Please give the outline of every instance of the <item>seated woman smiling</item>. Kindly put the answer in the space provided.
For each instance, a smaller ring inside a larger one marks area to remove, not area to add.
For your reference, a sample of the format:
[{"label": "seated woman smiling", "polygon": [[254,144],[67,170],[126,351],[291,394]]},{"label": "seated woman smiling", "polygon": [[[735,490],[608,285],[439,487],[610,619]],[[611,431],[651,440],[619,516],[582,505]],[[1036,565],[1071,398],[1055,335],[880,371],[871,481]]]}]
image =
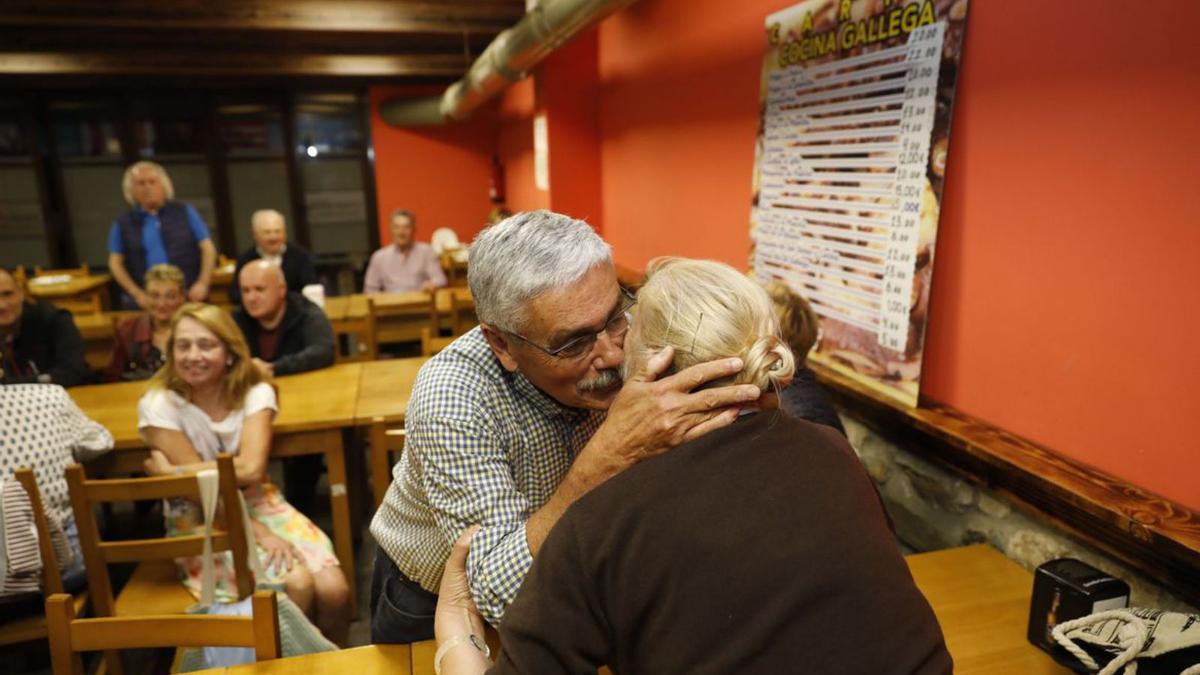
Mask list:
[{"label": "seated woman smiling", "polygon": [[[550,533],[500,627],[503,654],[490,673],[595,673],[598,666],[609,665],[616,673],[949,673],[952,667],[937,620],[909,574],[872,483],[843,437],[832,429],[785,415],[766,397],[762,408],[744,410],[738,421],[628,469],[575,502]],[[711,261],[662,259],[651,263],[625,341],[626,374],[665,349],[672,349],[674,369],[720,358],[740,357],[746,365],[733,381],[777,390],[791,379],[796,362],[782,339],[766,291],[731,267]],[[467,532],[456,545],[446,566],[435,622],[442,674],[480,673],[491,665],[478,645],[485,626],[474,607],[464,569],[471,534]]]},{"label": "seated woman smiling", "polygon": [[[242,489],[267,578],[256,581],[285,584],[287,595],[311,617],[330,640],[344,645],[349,621],[349,588],[329,539],[316,525],[286,502],[266,475],[274,415],[277,411],[276,391],[253,364],[243,336],[227,313],[215,306],[195,303],[184,305],[174,316],[167,345],[165,363],[150,382],[150,388],[139,403],[139,429],[152,454],[145,464],[149,475],[192,473],[214,467],[217,453],[233,454],[237,480]],[[194,534],[203,531],[203,517],[199,504],[187,499],[170,500],[164,511],[168,536]],[[236,577],[229,551],[215,556],[217,601],[236,601]],[[201,559],[196,557],[178,560],[182,581],[197,598],[200,594]]]}]

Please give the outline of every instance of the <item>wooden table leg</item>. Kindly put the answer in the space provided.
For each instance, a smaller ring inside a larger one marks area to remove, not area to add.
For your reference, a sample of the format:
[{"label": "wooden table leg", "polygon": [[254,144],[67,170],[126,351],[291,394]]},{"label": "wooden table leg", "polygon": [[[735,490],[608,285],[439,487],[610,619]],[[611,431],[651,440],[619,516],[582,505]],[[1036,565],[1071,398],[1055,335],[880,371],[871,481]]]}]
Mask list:
[{"label": "wooden table leg", "polygon": [[356,569],[354,559],[352,530],[346,466],[345,446],[340,432],[332,434],[331,443],[326,450],[326,459],[330,488],[331,512],[334,530],[334,545],[336,553],[347,579],[351,594],[351,616],[357,616]]},{"label": "wooden table leg", "polygon": [[351,614],[357,616],[356,571],[354,564],[353,538],[348,491],[345,449],[341,429],[325,430],[294,433],[275,438],[271,456],[283,458],[298,455],[325,454],[330,487],[331,517],[334,534],[333,541],[335,552],[347,580],[351,593]]}]

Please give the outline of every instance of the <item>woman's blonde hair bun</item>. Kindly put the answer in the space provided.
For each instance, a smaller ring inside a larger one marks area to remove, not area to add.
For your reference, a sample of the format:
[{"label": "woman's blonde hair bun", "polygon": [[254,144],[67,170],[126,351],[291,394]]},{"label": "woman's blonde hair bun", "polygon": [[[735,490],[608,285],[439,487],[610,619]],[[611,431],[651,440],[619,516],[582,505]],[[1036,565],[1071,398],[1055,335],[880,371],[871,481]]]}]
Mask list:
[{"label": "woman's blonde hair bun", "polygon": [[712,382],[709,386],[733,383],[753,383],[765,391],[784,386],[790,382],[795,370],[795,357],[782,338],[770,298],[761,286],[730,266],[716,261],[679,258],[657,258],[648,264],[646,282],[640,290],[634,323],[638,346],[645,350],[658,350],[668,346],[674,348],[674,369],[681,370],[695,364],[721,358],[740,357],[744,362],[744,369],[734,377]]}]

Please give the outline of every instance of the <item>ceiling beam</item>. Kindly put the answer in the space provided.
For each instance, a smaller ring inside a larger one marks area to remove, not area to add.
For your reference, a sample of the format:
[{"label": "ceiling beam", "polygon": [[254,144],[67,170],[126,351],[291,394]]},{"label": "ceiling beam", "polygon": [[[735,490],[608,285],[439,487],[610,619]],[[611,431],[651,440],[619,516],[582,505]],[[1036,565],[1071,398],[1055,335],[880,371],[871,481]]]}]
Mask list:
[{"label": "ceiling beam", "polygon": [[510,26],[522,17],[524,3],[518,0],[455,0],[433,1],[393,0],[183,0],[172,2],[157,0],[80,0],[59,2],[44,0],[6,0],[0,19],[0,25],[33,27],[80,28],[95,30],[110,28],[139,28],[155,30],[167,27],[197,30],[416,32],[461,34],[464,30],[498,32]]},{"label": "ceiling beam", "polygon": [[186,53],[153,50],[149,51],[54,53],[30,52],[0,52],[0,75],[67,76],[71,75],[190,76],[371,77],[386,78],[408,76],[461,76],[468,65],[462,55],[302,55],[218,52],[204,53]]}]

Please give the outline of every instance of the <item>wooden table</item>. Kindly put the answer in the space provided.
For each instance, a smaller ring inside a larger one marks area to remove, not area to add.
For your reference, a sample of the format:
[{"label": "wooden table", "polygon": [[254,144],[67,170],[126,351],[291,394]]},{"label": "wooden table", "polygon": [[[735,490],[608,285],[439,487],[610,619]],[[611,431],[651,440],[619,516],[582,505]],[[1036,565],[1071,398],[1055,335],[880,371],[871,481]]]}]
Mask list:
[{"label": "wooden table", "polygon": [[37,277],[31,278],[27,283],[27,294],[33,298],[41,300],[46,300],[54,304],[62,303],[66,307],[90,302],[94,296],[99,298],[99,309],[103,311],[108,309],[108,300],[107,285],[111,278],[107,273],[87,276],[73,276],[59,283],[49,284],[42,284],[36,283]]},{"label": "wooden table", "polygon": [[1027,641],[1026,634],[1033,579],[1032,574],[988,545],[976,545],[908,556],[906,560],[918,586],[930,603],[942,627],[948,648],[955,662],[955,673],[962,675],[1046,675],[1070,674],[1069,670],[1057,664],[1050,656]]},{"label": "wooden table", "polygon": [[417,671],[412,668],[412,650],[409,645],[372,645],[337,651],[266,661],[234,667],[203,670],[198,673],[213,675],[220,673],[243,675],[316,675],[326,673],[344,673],[354,675],[411,675],[418,672],[433,673],[432,669]]},{"label": "wooden table", "polygon": [[359,385],[355,416],[357,425],[368,427],[369,458],[374,502],[377,508],[392,479],[390,450],[403,448],[402,438],[393,443],[388,434],[390,430],[403,427],[408,402],[418,372],[429,357],[413,357],[372,362],[364,365]]},{"label": "wooden table", "polygon": [[[276,381],[279,391],[279,413],[274,422],[274,435],[271,457],[282,457],[313,454],[325,454],[329,477],[331,506],[335,551],[349,582],[354,602],[356,584],[346,464],[346,454],[341,431],[354,426],[359,383],[363,364],[349,363],[307,373],[280,377]],[[67,390],[75,402],[90,418],[104,426],[112,433],[117,451],[100,461],[102,470],[117,473],[138,472],[147,450],[137,431],[137,402],[146,390],[147,382],[129,382],[78,387]]]}]

